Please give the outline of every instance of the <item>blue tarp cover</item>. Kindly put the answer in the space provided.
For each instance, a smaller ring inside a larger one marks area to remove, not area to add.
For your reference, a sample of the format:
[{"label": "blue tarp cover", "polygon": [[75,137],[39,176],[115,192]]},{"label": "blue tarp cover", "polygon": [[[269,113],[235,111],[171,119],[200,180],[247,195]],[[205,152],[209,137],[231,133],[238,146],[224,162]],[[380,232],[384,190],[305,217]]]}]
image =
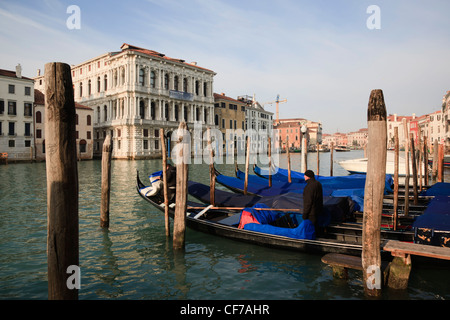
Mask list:
[{"label": "blue tarp cover", "polygon": [[437,196],[431,200],[423,214],[416,218],[415,222],[413,224],[413,228],[427,228],[442,231],[450,231],[450,197],[446,196]]},{"label": "blue tarp cover", "polygon": [[[221,207],[252,207],[257,204],[263,204],[270,208],[293,209],[300,209],[300,215],[302,214],[303,204],[303,195],[296,193],[285,193],[263,197],[252,195],[247,195],[232,193],[227,191],[215,189],[215,205]],[[323,203],[323,212],[318,225],[325,226],[331,223],[336,223],[344,221],[349,218],[358,206],[350,197],[345,195],[337,197],[324,196]],[[209,203],[210,199],[210,187],[200,183],[188,181],[188,193],[192,196],[204,203]]]},{"label": "blue tarp cover", "polygon": [[[263,196],[272,196],[290,192],[302,194],[305,187],[307,182],[299,183],[278,182],[274,181],[272,183],[272,187],[268,187],[268,180],[254,175],[248,175],[248,184],[247,191],[253,194]],[[337,177],[332,177],[332,178],[321,181],[323,189],[323,196],[331,196],[334,191],[344,189],[365,189],[365,179],[358,178],[352,179]],[[244,190],[244,184],[245,174],[241,170],[236,172],[237,178],[226,176],[221,174],[216,177],[217,181],[218,182],[234,190]],[[392,176],[386,176],[385,193],[393,191],[389,183],[392,181]]]},{"label": "blue tarp cover", "polygon": [[428,189],[421,192],[420,195],[427,196],[449,196],[450,194],[450,183],[447,183],[441,182],[435,184]]},{"label": "blue tarp cover", "polygon": [[296,215],[297,223],[300,222],[297,228],[285,228],[273,226],[269,224],[273,222],[287,213],[283,212],[279,212],[270,210],[254,210],[254,208],[270,208],[264,204],[258,204],[252,207],[244,209],[246,211],[251,212],[253,216],[260,224],[254,223],[249,223],[245,225],[244,230],[249,230],[264,233],[276,235],[284,236],[297,239],[308,239],[312,240],[315,239],[315,229],[313,225],[310,220],[302,220],[300,215]]}]

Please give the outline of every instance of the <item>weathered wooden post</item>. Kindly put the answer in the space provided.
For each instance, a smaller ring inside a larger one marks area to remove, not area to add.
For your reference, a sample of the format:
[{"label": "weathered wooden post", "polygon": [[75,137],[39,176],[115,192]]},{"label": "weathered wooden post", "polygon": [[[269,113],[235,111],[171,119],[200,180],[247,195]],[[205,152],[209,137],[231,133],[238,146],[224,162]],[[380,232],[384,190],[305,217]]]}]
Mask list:
[{"label": "weathered wooden post", "polygon": [[102,169],[101,192],[101,205],[100,212],[101,210],[100,225],[103,228],[109,228],[110,204],[111,175],[111,168],[112,146],[111,135],[108,134],[103,144],[102,159]]},{"label": "weathered wooden post", "polygon": [[429,179],[428,160],[428,147],[427,136],[424,136],[423,152],[424,154],[424,177],[425,175],[424,185],[427,186],[429,185]]},{"label": "weathered wooden post", "polygon": [[440,144],[439,146],[438,155],[438,182],[444,182],[444,161],[444,144]]},{"label": "weathered wooden post", "polygon": [[244,188],[244,192],[245,196],[247,194],[248,184],[248,173],[249,167],[250,149],[250,136],[247,136],[246,156],[245,169],[245,173]]},{"label": "weathered wooden post", "polygon": [[287,159],[288,175],[288,182],[290,183],[292,182],[291,177],[291,167],[290,152],[290,148],[289,137],[288,134],[286,138],[287,140]]},{"label": "weathered wooden post", "polygon": [[409,215],[409,166],[410,168],[409,161],[409,141],[408,136],[409,138],[407,123],[405,118],[404,117],[402,121],[404,132],[404,137],[405,135],[404,141],[405,147],[404,145],[405,151],[405,193],[404,200],[405,198],[404,209],[404,215],[407,216]]},{"label": "weathered wooden post", "polygon": [[419,144],[417,154],[418,152],[418,166],[419,186],[419,190],[421,193],[423,185],[423,181],[422,168],[423,168],[422,164],[423,160],[423,156],[422,152],[423,150],[422,143],[422,139],[421,134],[419,129],[419,139],[418,137]]},{"label": "weathered wooden post", "polygon": [[49,300],[78,299],[78,288],[69,286],[69,276],[68,271],[69,267],[77,269],[79,264],[79,236],[78,211],[79,207],[78,200],[78,179],[75,122],[76,118],[71,69],[69,65],[62,63],[46,63],[45,68],[45,91],[46,121],[45,125],[46,141],[47,205],[47,231],[48,281],[48,296]]},{"label": "weathered wooden post", "polygon": [[330,159],[330,176],[333,176],[333,171],[334,163],[333,159],[334,149],[334,144],[335,143],[331,142]]},{"label": "weathered wooden post", "polygon": [[413,193],[414,205],[417,205],[418,203],[417,176],[416,156],[415,153],[414,135],[412,132],[410,135],[411,152],[411,156],[413,175]]},{"label": "weathered wooden post", "polygon": [[385,182],[387,147],[387,127],[386,122],[387,114],[382,90],[377,89],[371,92],[368,108],[368,162],[364,198],[363,236],[362,255],[363,276],[365,292],[368,296],[380,297],[381,293],[381,285],[382,281],[380,244],[381,218]]},{"label": "weathered wooden post", "polygon": [[168,190],[167,179],[167,152],[166,141],[163,128],[160,128],[159,131],[160,140],[162,152],[162,173],[164,201],[165,217],[165,231],[166,237],[170,237],[170,230],[169,207]]},{"label": "weathered wooden post", "polygon": [[214,150],[212,147],[211,129],[209,127],[207,131],[208,142],[208,146],[210,149],[210,162],[209,166],[210,182],[210,204],[214,206],[215,204],[215,184],[216,180],[214,166]]},{"label": "weathered wooden post", "polygon": [[432,178],[433,182],[436,182],[437,178],[438,171],[438,167],[439,149],[439,145],[438,140],[434,140],[433,149],[433,154],[432,173]]},{"label": "weathered wooden post", "polygon": [[174,250],[184,250],[185,244],[186,215],[187,205],[187,197],[188,193],[187,189],[188,183],[188,173],[189,169],[188,165],[190,157],[190,153],[188,144],[190,143],[189,135],[186,124],[184,121],[180,123],[178,130],[178,142],[176,148],[176,171],[176,203],[174,215],[173,240],[173,246]]},{"label": "weathered wooden post", "polygon": [[319,175],[320,169],[320,149],[318,141],[316,145],[317,151],[316,149],[317,153],[317,175]]},{"label": "weathered wooden post", "polygon": [[271,145],[271,137],[268,137],[268,149],[269,167],[269,177],[268,175],[269,187],[273,186],[272,185],[272,173],[271,175],[272,167],[272,162]]},{"label": "weathered wooden post", "polygon": [[394,192],[393,207],[393,211],[394,217],[393,226],[394,230],[397,230],[398,210],[398,205],[399,173],[399,142],[398,131],[398,127],[395,127],[394,130],[395,151],[394,168]]}]

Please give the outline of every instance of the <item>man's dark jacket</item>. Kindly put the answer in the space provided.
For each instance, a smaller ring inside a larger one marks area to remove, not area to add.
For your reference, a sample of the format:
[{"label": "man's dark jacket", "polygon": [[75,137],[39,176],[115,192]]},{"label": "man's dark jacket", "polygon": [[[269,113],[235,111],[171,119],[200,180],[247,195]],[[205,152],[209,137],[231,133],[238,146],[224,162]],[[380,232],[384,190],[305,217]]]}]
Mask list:
[{"label": "man's dark jacket", "polygon": [[309,219],[315,226],[319,216],[321,215],[323,207],[323,192],[321,183],[314,178],[310,178],[308,181],[303,193],[303,207],[304,211],[302,216],[304,220]]}]

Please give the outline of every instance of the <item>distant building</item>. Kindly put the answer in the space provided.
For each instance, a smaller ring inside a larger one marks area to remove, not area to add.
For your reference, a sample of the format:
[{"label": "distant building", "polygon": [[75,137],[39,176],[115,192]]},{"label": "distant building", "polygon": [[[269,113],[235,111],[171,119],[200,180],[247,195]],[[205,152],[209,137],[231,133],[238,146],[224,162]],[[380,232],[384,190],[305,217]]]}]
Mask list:
[{"label": "distant building", "polygon": [[[107,53],[81,63],[72,67],[72,73],[75,101],[94,109],[93,124],[94,155],[100,156],[104,139],[109,133],[112,137],[113,145],[113,159],[137,159],[161,157],[159,129],[163,127],[165,136],[171,137],[172,130],[177,129],[181,121],[185,120],[191,132],[196,122],[204,129],[208,126],[214,126],[214,106],[213,85],[214,71],[198,66],[196,62],[188,63],[181,59],[171,58],[161,53],[123,43],[120,51]],[[37,89],[43,89],[43,76],[36,77]]]},{"label": "distant building", "polygon": [[[76,135],[77,157],[83,160],[93,158],[93,112],[92,108],[75,103],[76,119]],[[45,160],[45,154],[46,150],[45,145],[45,95],[40,91],[36,89],[34,91],[35,101],[34,105],[35,131],[34,135],[35,139],[35,160]]]},{"label": "distant building", "polygon": [[348,133],[347,136],[347,143],[350,147],[359,148],[366,146],[368,141],[368,128],[364,128],[357,131]]},{"label": "distant building", "polygon": [[403,119],[405,119],[407,127],[408,133],[410,129],[410,121],[415,119],[415,114],[412,116],[399,116],[396,114],[387,116],[387,137],[388,139],[387,144],[388,148],[395,148],[395,129],[397,126],[398,130],[399,144],[400,148],[404,148],[405,144],[405,141],[408,137],[405,136],[405,130],[403,124]]},{"label": "distant building", "polygon": [[238,96],[237,100],[242,102],[242,103],[246,104],[245,119],[245,130],[254,134],[255,136],[252,141],[253,146],[251,150],[258,150],[263,153],[267,148],[267,138],[272,135],[273,131],[273,113],[265,110],[263,106],[257,101],[256,101],[254,96],[252,97],[248,95],[241,95],[243,96]]},{"label": "distant building", "polygon": [[14,71],[0,69],[0,153],[7,152],[9,160],[32,160],[34,146],[33,133],[34,129],[33,124],[33,110],[34,96],[33,91],[34,83],[33,79],[22,76],[22,69],[19,63]]},{"label": "distant building", "polygon": [[322,144],[322,125],[320,122],[316,122],[301,118],[294,118],[292,119],[279,119],[278,123],[274,125],[274,129],[278,130],[279,135],[281,140],[281,148],[284,149],[287,147],[287,140],[289,137],[289,147],[292,149],[301,149],[303,135],[302,132],[302,128],[304,125],[306,129],[307,147],[315,147],[317,143]]},{"label": "distant building", "polygon": [[238,137],[234,135],[231,137],[226,136],[228,129],[236,130],[240,129],[245,130],[246,126],[246,108],[247,104],[243,101],[237,100],[227,96],[223,93],[220,94],[214,93],[214,123],[222,133],[223,144],[223,148],[225,152],[227,152],[226,147],[227,138],[230,141],[234,141],[235,145],[235,153],[237,149],[236,144],[239,138],[245,138],[243,137]]},{"label": "distant building", "polygon": [[450,153],[450,91],[447,91],[446,95],[443,97],[442,104],[442,121],[444,133],[446,150],[446,153]]}]

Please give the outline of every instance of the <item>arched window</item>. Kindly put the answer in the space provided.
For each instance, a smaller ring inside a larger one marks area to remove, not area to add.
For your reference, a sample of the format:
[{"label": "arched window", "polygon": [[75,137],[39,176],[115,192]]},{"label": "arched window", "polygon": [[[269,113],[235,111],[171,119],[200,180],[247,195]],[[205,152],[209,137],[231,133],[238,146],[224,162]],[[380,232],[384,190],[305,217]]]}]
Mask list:
[{"label": "arched window", "polygon": [[174,109],[175,117],[175,121],[179,121],[179,109],[178,105],[175,105]]},{"label": "arched window", "polygon": [[203,93],[206,98],[207,95],[207,82],[204,82],[203,85]]},{"label": "arched window", "polygon": [[141,119],[145,119],[145,102],[142,100],[140,100],[139,107],[139,111],[140,117]]},{"label": "arched window", "polygon": [[104,78],[104,91],[107,91],[107,83],[108,83],[107,79],[107,75],[105,75]]},{"label": "arched window", "polygon": [[175,76],[174,81],[174,90],[179,91],[179,80],[178,76]]},{"label": "arched window", "polygon": [[151,71],[150,78],[150,82],[151,88],[155,88],[156,86],[156,75],[154,71]]},{"label": "arched window", "polygon": [[82,97],[82,82],[80,82],[79,89],[79,97]]},{"label": "arched window", "polygon": [[155,110],[156,106],[155,102],[151,102],[151,112],[150,110],[151,114],[151,119],[155,120]]},{"label": "arched window", "polygon": [[97,92],[100,92],[101,82],[101,80],[99,76],[97,79]]},{"label": "arched window", "polygon": [[107,121],[107,105],[104,105],[104,121]]},{"label": "arched window", "polygon": [[195,84],[195,91],[196,95],[199,95],[200,86],[199,81],[196,81]]},{"label": "arched window", "polygon": [[91,80],[89,80],[88,83],[88,96],[92,95],[91,94]]},{"label": "arched window", "polygon": [[100,106],[98,106],[97,109],[97,122],[99,123],[101,120],[100,110]]},{"label": "arched window", "polygon": [[41,123],[42,121],[42,115],[40,111],[37,111],[36,114],[36,123]]},{"label": "arched window", "polygon": [[169,89],[169,75],[167,74],[165,74],[164,79],[164,89],[167,90]]},{"label": "arched window", "polygon": [[183,80],[183,90],[184,92],[188,92],[188,80],[189,79],[185,78]]},{"label": "arched window", "polygon": [[145,84],[145,70],[141,68],[139,71],[139,85],[144,86]]},{"label": "arched window", "polygon": [[87,125],[90,126],[91,124],[91,116],[89,115],[87,115]]}]

